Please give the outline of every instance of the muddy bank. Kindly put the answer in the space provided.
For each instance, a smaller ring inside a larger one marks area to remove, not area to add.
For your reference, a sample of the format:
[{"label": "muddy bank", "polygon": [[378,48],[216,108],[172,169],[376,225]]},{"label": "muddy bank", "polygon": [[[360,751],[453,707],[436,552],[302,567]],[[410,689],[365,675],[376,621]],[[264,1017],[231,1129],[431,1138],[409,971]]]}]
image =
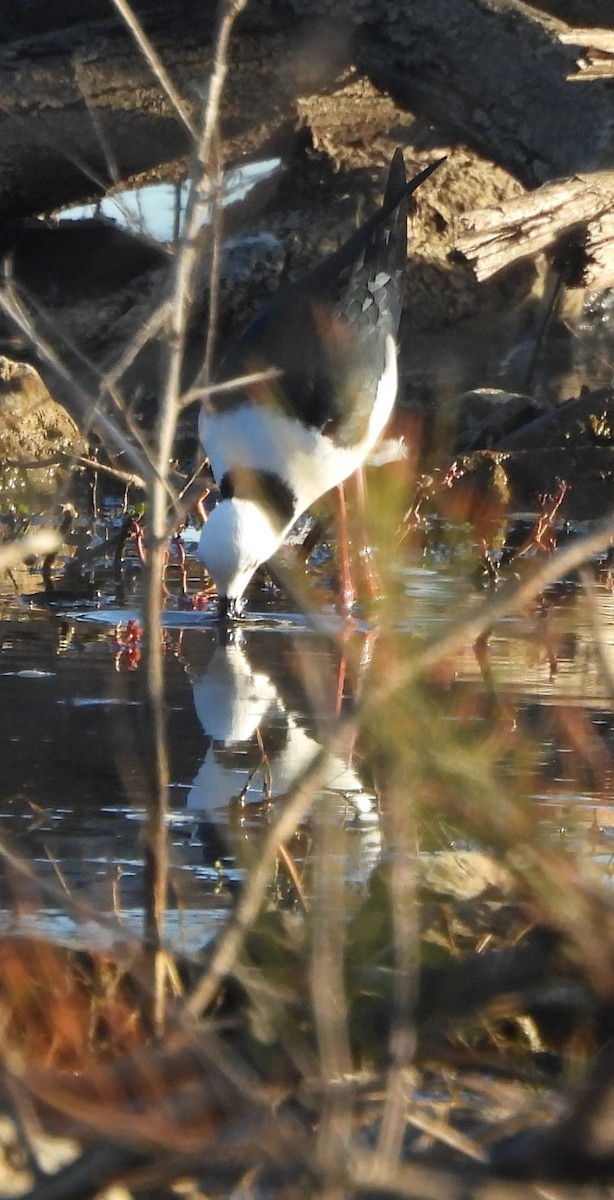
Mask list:
[{"label": "muddy bank", "polygon": [[0,506],[2,511],[31,512],[43,507],[70,482],[70,456],[81,446],[82,438],[74,421],[62,406],[52,398],[36,371],[28,365],[0,358]]}]

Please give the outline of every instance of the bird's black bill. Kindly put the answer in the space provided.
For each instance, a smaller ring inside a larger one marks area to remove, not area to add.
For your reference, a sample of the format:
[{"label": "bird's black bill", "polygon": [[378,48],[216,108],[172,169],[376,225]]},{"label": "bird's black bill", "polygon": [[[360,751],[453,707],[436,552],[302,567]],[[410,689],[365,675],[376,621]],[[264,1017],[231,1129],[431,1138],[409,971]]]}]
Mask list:
[{"label": "bird's black bill", "polygon": [[405,185],[398,196],[387,197],[383,209],[388,210],[395,207],[403,197],[408,197],[422,185],[446,160],[447,156],[441,158],[433,162],[409,181]]},{"label": "bird's black bill", "polygon": [[217,621],[223,623],[230,622],[241,619],[243,615],[245,604],[245,600],[242,598],[238,599],[221,596],[218,598]]},{"label": "bird's black bill", "polygon": [[[358,254],[362,252],[373,232],[407,198],[421,186],[446,160],[446,155],[432,163],[409,181],[404,180],[405,169],[400,147],[395,153],[391,166],[392,175],[391,186],[387,187],[383,205],[357,229],[340,248],[314,268],[297,286],[304,287],[307,282],[313,287],[322,286],[352,264]],[[399,188],[394,183],[398,178]]]}]

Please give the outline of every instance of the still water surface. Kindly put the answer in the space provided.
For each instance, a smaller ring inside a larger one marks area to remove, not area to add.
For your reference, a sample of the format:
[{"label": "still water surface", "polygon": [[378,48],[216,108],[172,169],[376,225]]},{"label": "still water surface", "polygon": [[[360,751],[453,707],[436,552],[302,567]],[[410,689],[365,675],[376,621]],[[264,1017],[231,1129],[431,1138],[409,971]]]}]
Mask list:
[{"label": "still water surface", "polygon": [[[138,933],[142,917],[141,833],[145,800],[143,792],[141,676],[113,627],[129,618],[127,610],[55,611],[6,595],[0,606],[0,829],[11,852],[32,869],[29,878],[8,861],[0,877],[0,926],[31,928],[81,940],[108,935]],[[339,655],[329,636],[309,630],[299,618],[265,611],[233,638],[221,640],[209,614],[170,614],[164,634],[165,675],[171,779],[169,824],[172,864],[168,937],[176,948],[194,949],[208,940],[232,905],[256,839],[270,822],[278,801],[318,748],[318,730],[334,719],[339,689]],[[610,762],[614,728],[607,682],[596,650],[592,620],[579,593],[538,618],[530,615],[501,624],[491,641],[487,682],[471,647],[452,665],[448,685],[481,697],[495,685],[498,699],[529,732],[537,749],[532,798],[556,837],[573,839],[609,878],[614,827]],[[339,824],[346,832],[340,869],[356,889],[364,888],[383,850],[374,781],[363,774],[360,754],[350,747],[332,760],[326,786]],[[394,652],[410,651],[416,635],[434,634],[452,616],[460,599],[458,580],[439,569],[410,568],[403,574],[406,605]],[[597,588],[601,635],[609,655],[614,602],[606,588]],[[450,709],[450,720],[481,724],[484,711],[479,706]],[[310,853],[309,821],[292,846],[298,864]],[[366,658],[369,636],[359,628],[353,636],[355,653]],[[291,887],[282,870],[274,886],[282,900]],[[458,844],[453,833],[443,833],[439,851]],[[471,591],[463,585],[463,603]]]}]

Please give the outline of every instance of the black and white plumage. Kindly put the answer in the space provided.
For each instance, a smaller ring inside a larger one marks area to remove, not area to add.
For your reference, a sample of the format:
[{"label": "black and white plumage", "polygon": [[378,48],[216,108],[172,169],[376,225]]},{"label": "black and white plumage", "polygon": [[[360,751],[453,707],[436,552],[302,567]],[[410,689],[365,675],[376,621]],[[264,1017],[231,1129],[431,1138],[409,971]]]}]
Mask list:
[{"label": "black and white plumage", "polygon": [[407,184],[401,149],[392,158],[382,207],[336,251],[302,279],[281,288],[244,331],[224,359],[217,377],[219,383],[274,369],[276,378],[241,386],[230,392],[214,393],[201,414],[199,433],[222,496],[203,528],[197,553],[217,585],[220,617],[240,616],[244,592],[255,570],[275,553],[298,517],[328,490],[339,484],[362,465],[389,419],[397,391],[396,340],[403,300],[407,247],[407,198],[440,164],[433,163]]}]

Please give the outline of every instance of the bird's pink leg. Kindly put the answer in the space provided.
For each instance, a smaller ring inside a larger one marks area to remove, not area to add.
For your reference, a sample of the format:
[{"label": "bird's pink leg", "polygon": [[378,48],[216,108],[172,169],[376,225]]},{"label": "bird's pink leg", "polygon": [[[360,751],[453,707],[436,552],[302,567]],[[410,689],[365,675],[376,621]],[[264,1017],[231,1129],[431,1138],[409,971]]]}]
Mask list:
[{"label": "bird's pink leg", "polygon": [[343,482],[336,487],[337,499],[337,549],[340,587],[337,603],[337,610],[348,620],[351,616],[356,597],[356,592],[352,577],[349,546],[347,511]]},{"label": "bird's pink leg", "polygon": [[[342,615],[350,618],[356,599],[356,590],[352,573],[347,509],[344,485],[340,484],[336,487],[337,497],[337,544],[340,584],[337,608]],[[365,475],[363,467],[359,467],[352,476],[357,497],[358,527],[358,535],[355,540],[361,547],[360,555],[361,559],[362,575],[368,598],[372,601],[378,600],[382,594],[382,585],[381,578],[374,563],[368,543],[368,535],[366,517],[367,500]]]},{"label": "bird's pink leg", "polygon": [[207,518],[207,513],[204,506],[204,502],[205,502],[210,493],[210,488],[207,487],[194,503],[194,511],[200,521],[201,525],[205,525]]},{"label": "bird's pink leg", "polygon": [[365,585],[368,597],[372,602],[378,600],[382,594],[382,580],[374,563],[369,544],[366,516],[367,506],[367,494],[364,467],[360,466],[355,472],[353,478],[355,482],[359,520],[359,541],[361,549],[361,560]]}]

